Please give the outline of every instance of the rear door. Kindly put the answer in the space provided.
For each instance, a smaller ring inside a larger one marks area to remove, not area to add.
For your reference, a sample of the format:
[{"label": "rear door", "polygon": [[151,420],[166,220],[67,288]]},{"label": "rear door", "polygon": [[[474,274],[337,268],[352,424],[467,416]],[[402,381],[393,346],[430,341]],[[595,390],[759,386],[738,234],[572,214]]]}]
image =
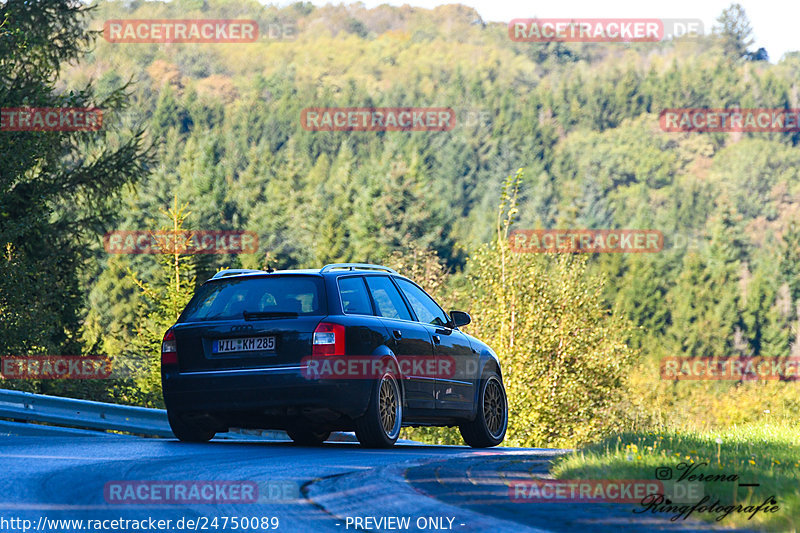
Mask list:
[{"label": "rear door", "polygon": [[179,371],[184,372],[299,365],[302,358],[311,355],[313,330],[326,314],[324,286],[321,276],[276,274],[260,276],[244,276],[225,278],[208,282],[199,289],[173,328],[177,347]]},{"label": "rear door", "polygon": [[[376,313],[389,331],[394,343],[392,349],[400,361],[431,360],[434,356],[431,338],[426,328],[422,325],[413,321],[413,317],[396,287],[388,276],[364,276]],[[425,374],[423,365],[407,365],[409,372],[404,375],[404,385],[407,406],[411,409],[434,409],[434,397],[435,375]]]},{"label": "rear door", "polygon": [[436,360],[437,376],[434,393],[436,409],[471,410],[474,391],[474,375],[477,371],[478,355],[472,348],[467,337],[457,329],[448,327],[449,319],[446,314],[431,297],[415,284],[400,277],[394,279],[420,322],[424,324],[432,338]]}]

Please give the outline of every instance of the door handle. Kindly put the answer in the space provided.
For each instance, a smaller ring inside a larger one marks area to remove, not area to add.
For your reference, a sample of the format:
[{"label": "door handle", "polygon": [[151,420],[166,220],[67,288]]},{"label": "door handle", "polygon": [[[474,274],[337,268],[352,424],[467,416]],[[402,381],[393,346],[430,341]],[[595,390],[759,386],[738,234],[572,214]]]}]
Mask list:
[{"label": "door handle", "polygon": [[432,336],[434,344],[439,345],[441,341],[439,335],[434,335]]},{"label": "door handle", "polygon": [[393,336],[397,339],[401,339],[402,337],[402,331],[400,330],[393,330],[392,332]]}]

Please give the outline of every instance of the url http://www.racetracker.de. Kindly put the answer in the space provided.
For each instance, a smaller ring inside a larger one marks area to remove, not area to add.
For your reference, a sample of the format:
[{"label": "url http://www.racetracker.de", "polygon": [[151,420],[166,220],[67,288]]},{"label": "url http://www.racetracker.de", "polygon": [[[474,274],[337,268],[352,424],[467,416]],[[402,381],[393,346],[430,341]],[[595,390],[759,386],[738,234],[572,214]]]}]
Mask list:
[{"label": "url http://www.racetracker.de", "polygon": [[235,529],[258,531],[277,530],[280,526],[280,518],[273,516],[207,516],[184,517],[173,519],[160,519],[149,516],[138,519],[121,518],[107,519],[53,519],[46,516],[39,517],[38,521],[19,517],[0,516],[0,532],[15,532],[60,533],[70,531],[201,531]]}]

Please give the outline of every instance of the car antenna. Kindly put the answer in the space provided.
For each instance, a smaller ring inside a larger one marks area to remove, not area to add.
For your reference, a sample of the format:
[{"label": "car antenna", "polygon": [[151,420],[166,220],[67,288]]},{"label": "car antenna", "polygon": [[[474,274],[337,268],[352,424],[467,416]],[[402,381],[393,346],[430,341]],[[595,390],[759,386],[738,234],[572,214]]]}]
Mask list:
[{"label": "car antenna", "polygon": [[270,253],[267,251],[265,254],[265,270],[267,273],[271,273],[275,271],[276,270],[269,265]]}]

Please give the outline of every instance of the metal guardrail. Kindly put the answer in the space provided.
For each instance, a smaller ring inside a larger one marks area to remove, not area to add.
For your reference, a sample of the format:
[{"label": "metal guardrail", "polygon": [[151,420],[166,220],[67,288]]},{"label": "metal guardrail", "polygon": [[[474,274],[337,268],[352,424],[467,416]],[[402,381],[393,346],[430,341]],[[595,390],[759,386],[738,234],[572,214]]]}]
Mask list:
[{"label": "metal guardrail", "polygon": [[68,427],[101,430],[116,430],[141,435],[165,437],[174,437],[168,423],[165,410],[121,405],[36,394],[18,391],[0,389],[0,418],[47,423]]},{"label": "metal guardrail", "polygon": [[[15,421],[36,422],[65,427],[106,431],[113,430],[138,435],[174,438],[167,419],[167,414],[165,410],[122,405],[37,394],[12,390],[0,389],[0,419],[10,419]],[[277,441],[290,440],[285,431],[269,430],[250,430],[231,428],[231,432],[218,434],[216,438],[231,439],[248,439]],[[347,432],[334,432],[329,440],[337,442],[356,442],[355,434]]]}]

